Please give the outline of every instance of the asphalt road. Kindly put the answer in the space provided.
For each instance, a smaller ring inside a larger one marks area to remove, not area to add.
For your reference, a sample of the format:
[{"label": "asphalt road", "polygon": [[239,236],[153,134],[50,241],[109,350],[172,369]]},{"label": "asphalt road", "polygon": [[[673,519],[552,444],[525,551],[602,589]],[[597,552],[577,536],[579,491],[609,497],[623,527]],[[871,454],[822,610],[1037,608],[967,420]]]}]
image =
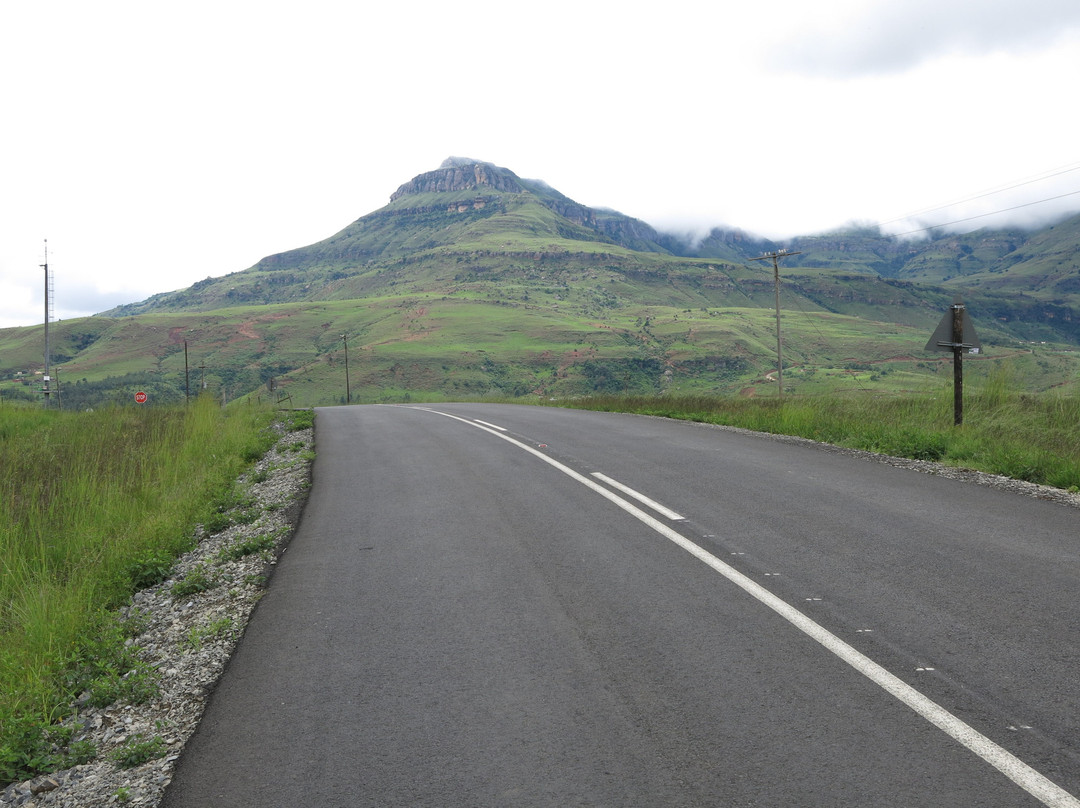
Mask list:
[{"label": "asphalt road", "polygon": [[915,806],[1079,806],[1080,782],[1080,541],[1080,513],[1064,506],[793,444],[706,426],[639,417],[517,406],[448,404],[320,409],[317,418],[314,486],[302,522],[183,756],[163,804],[168,808],[312,806]]}]

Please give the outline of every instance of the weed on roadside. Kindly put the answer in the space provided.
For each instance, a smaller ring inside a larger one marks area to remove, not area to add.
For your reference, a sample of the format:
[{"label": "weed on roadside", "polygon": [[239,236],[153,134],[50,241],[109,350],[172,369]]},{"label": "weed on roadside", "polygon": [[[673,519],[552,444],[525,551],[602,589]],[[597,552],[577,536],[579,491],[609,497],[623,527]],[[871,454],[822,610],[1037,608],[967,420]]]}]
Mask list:
[{"label": "weed on roadside", "polygon": [[279,533],[269,533],[254,536],[234,543],[221,549],[218,554],[219,562],[234,561],[249,555],[271,549],[277,544]]},{"label": "weed on roadside", "polygon": [[38,722],[24,716],[9,720],[6,725],[4,742],[0,744],[0,780],[13,781],[36,772],[64,769],[89,762],[97,757],[96,747],[89,741],[70,742],[72,729],[64,727],[44,727]]},{"label": "weed on roadside", "polygon": [[186,644],[195,651],[200,650],[205,642],[232,632],[235,622],[229,617],[224,617],[203,625],[191,627],[186,638]]},{"label": "weed on roadside", "polygon": [[175,601],[191,595],[211,589],[217,584],[217,575],[205,564],[198,564],[171,587],[170,593]]},{"label": "weed on roadside", "polygon": [[291,422],[290,427],[290,431],[299,431],[313,427],[315,418],[314,410],[300,410],[289,413],[288,416]]},{"label": "weed on roadside", "polygon": [[133,768],[149,761],[163,757],[167,750],[164,740],[159,734],[148,739],[141,733],[137,733],[132,736],[110,756],[120,768]]},{"label": "weed on roadside", "polygon": [[94,707],[105,707],[113,703],[144,704],[155,698],[160,692],[157,675],[154,669],[138,658],[138,647],[126,641],[141,622],[138,617],[125,621],[110,617],[101,623],[95,633],[85,640],[77,656],[79,662],[72,668],[68,685],[69,691],[83,693],[87,704]]},{"label": "weed on roadside", "polygon": [[132,560],[127,567],[126,574],[135,590],[140,590],[157,584],[167,579],[174,565],[174,559],[170,554],[159,548],[152,548],[142,555]]}]

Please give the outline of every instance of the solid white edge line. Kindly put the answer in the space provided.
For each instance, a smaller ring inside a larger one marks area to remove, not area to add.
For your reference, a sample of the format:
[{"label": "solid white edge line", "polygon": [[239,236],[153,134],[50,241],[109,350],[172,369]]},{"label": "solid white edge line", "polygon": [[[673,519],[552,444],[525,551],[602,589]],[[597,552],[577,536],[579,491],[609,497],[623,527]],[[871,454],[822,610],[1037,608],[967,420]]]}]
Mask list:
[{"label": "solid white edge line", "polygon": [[487,432],[528,452],[599,494],[706,564],[820,644],[918,714],[983,759],[1049,808],[1080,808],[1080,801],[1011,753],[885,669],[780,598],[644,511],[592,480],[539,451],[513,438],[456,415],[424,407],[413,407],[457,420]]},{"label": "solid white edge line", "polygon": [[505,432],[508,430],[506,428],[478,419],[472,419],[477,423],[500,431],[501,432]]},{"label": "solid white edge line", "polygon": [[594,472],[590,475],[602,481],[644,504],[653,510],[673,521],[683,521],[684,517],[670,509],[658,503],[641,493],[599,472]]}]

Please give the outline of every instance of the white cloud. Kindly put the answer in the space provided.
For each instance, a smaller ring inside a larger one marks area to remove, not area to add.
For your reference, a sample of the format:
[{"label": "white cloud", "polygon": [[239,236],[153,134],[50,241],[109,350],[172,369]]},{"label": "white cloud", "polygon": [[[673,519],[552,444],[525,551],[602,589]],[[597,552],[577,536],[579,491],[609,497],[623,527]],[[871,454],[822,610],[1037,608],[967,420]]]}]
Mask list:
[{"label": "white cloud", "polygon": [[[35,300],[30,287],[16,280],[10,280],[0,277],[0,328],[22,325],[29,325],[42,322],[44,317],[43,304],[43,293]],[[31,311],[36,311],[36,317],[31,315]]]},{"label": "white cloud", "polygon": [[1025,54],[1050,46],[1063,36],[1080,28],[1080,5],[1073,0],[1031,0],[1021,3],[1011,0],[981,0],[975,6],[967,0],[878,0],[848,8],[841,19],[816,19],[779,49],[779,65],[792,72],[842,77],[905,71],[931,59],[962,55],[973,56],[997,53]]}]

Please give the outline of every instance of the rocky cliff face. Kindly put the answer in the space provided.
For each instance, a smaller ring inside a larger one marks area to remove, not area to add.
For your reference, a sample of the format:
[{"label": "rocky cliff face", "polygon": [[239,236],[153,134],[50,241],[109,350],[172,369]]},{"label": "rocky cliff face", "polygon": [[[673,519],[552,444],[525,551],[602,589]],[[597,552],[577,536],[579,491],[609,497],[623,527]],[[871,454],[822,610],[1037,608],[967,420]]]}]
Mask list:
[{"label": "rocky cliff face", "polygon": [[575,225],[591,230],[603,241],[611,241],[631,249],[653,252],[670,252],[668,248],[660,244],[662,237],[648,224],[613,211],[593,209],[572,200],[538,180],[523,180],[511,171],[491,163],[465,158],[450,157],[438,169],[419,175],[398,188],[390,198],[391,203],[403,197],[427,193],[439,193],[476,192],[476,197],[469,200],[452,200],[445,209],[458,212],[483,208],[494,200],[494,194],[485,196],[485,192],[531,193],[535,200]]},{"label": "rocky cliff face", "polygon": [[513,193],[521,192],[525,190],[518,177],[508,170],[499,168],[489,163],[475,162],[462,163],[454,158],[449,158],[439,169],[419,175],[401,186],[389,197],[392,202],[403,196],[431,192],[455,192],[490,188],[497,191]]}]

